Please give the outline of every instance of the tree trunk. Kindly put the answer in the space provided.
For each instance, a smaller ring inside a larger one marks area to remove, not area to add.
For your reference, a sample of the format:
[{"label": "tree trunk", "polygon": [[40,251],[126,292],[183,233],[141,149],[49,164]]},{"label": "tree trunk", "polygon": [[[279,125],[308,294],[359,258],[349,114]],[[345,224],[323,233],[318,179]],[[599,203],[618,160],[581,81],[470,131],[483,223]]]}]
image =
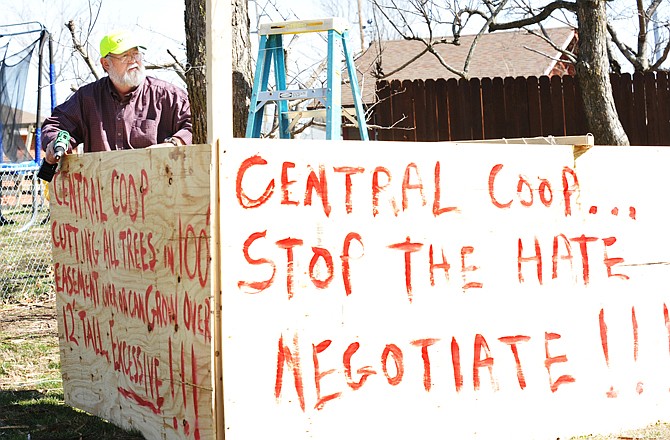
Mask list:
[{"label": "tree trunk", "polygon": [[232,80],[233,92],[232,96],[233,100],[233,137],[245,137],[249,108],[252,84],[252,67],[251,56],[250,29],[247,0],[231,0],[232,14],[232,30],[233,34],[232,41],[233,75]]},{"label": "tree trunk", "polygon": [[577,0],[577,15],[579,31],[579,47],[578,60],[576,68],[585,110],[586,121],[588,130],[594,135],[595,143],[601,145],[629,145],[629,140],[620,122],[615,106],[609,72],[609,64],[607,50],[607,33],[606,0]]},{"label": "tree trunk", "polygon": [[185,18],[187,61],[190,68],[186,73],[186,81],[191,107],[193,130],[193,144],[203,144],[207,142],[207,85],[205,68],[206,64],[206,0],[185,0]]},{"label": "tree trunk", "polygon": [[[206,57],[206,0],[185,0],[185,18],[187,57],[190,68],[186,74],[187,84],[192,113],[194,143],[207,143],[207,104]],[[233,106],[232,110],[233,126],[233,134],[236,138],[245,136],[251,90],[252,73],[251,52],[247,0],[231,0],[232,14],[233,75],[232,80],[233,94]]]}]

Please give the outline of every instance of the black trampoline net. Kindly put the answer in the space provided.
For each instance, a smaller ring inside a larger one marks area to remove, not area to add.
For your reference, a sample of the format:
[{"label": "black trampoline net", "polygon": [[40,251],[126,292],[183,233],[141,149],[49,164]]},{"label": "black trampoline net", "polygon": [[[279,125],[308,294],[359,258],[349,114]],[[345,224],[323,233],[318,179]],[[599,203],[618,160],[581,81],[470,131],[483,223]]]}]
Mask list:
[{"label": "black trampoline net", "polygon": [[28,124],[24,122],[23,108],[29,69],[32,57],[39,42],[39,38],[31,44],[18,52],[10,52],[8,43],[0,47],[0,106],[0,128],[2,135],[0,142],[0,157],[3,163],[21,163],[35,160],[30,151],[30,145],[26,145],[26,136],[28,132]]}]

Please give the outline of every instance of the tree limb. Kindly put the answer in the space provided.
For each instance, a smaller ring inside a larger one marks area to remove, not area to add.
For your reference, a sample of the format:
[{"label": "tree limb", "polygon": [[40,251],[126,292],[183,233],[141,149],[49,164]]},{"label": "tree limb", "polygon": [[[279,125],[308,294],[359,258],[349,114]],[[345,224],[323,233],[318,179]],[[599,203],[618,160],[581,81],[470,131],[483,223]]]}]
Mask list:
[{"label": "tree limb", "polygon": [[[667,58],[670,53],[670,39],[666,44],[663,50],[662,54],[659,58],[651,67],[652,70],[658,70],[662,64],[666,61]],[[665,24],[667,25],[664,26],[670,35],[670,25]]]},{"label": "tree limb", "polygon": [[[545,32],[541,34],[531,29],[526,29],[529,33],[536,36],[544,41],[548,44],[554,49],[566,56],[571,63],[575,64],[577,61],[577,56],[572,52],[564,49],[558,46],[547,36]],[[535,50],[528,47],[524,47],[525,49],[530,50],[542,55],[555,61],[563,61],[565,60],[557,59],[552,57]],[[541,29],[544,31],[544,28]]]},{"label": "tree limb", "polygon": [[505,23],[496,23],[494,22],[489,25],[489,31],[492,32],[498,30],[506,30],[529,26],[533,24],[537,24],[546,19],[556,10],[565,9],[575,12],[577,11],[576,3],[568,1],[557,0],[541,8],[539,13],[530,17]]},{"label": "tree limb", "polygon": [[632,64],[635,70],[641,71],[643,70],[643,66],[638,57],[631,47],[626,44],[619,38],[617,33],[613,27],[608,22],[607,27],[611,40],[619,50],[622,55]]},{"label": "tree limb", "polygon": [[85,62],[88,67],[90,71],[96,79],[99,79],[99,75],[97,71],[93,65],[91,60],[87,52],[82,45],[76,35],[76,27],[73,20],[69,20],[65,25],[67,29],[69,29],[74,48],[81,56]]}]

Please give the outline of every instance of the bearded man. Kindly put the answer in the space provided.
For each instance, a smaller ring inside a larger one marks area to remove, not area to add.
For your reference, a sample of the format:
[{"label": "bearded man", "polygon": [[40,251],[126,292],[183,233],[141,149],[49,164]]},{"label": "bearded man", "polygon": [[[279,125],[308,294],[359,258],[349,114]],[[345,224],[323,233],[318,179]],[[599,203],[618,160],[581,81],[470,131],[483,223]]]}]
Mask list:
[{"label": "bearded man", "polygon": [[192,129],[190,105],[186,91],[165,81],[145,75],[143,45],[129,31],[117,31],[105,36],[100,43],[100,63],[108,76],[81,87],[66,101],[54,109],[51,116],[45,120],[42,130],[42,147],[45,151],[45,160],[51,164],[57,163],[52,146],[60,130],[65,130],[71,135],[69,152],[78,145],[83,144],[84,152],[93,152],[145,148],[160,144],[188,145],[192,143]]}]

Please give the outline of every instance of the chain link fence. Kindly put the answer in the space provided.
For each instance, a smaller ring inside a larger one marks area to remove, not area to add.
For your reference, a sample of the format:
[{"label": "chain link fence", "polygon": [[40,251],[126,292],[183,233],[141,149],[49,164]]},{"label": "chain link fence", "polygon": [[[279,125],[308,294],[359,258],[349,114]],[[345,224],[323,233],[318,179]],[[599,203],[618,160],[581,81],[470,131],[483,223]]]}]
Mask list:
[{"label": "chain link fence", "polygon": [[0,170],[0,303],[34,301],[48,298],[53,291],[53,272],[51,246],[48,185],[36,177],[37,167],[32,161],[27,165],[11,165],[3,164]]}]

